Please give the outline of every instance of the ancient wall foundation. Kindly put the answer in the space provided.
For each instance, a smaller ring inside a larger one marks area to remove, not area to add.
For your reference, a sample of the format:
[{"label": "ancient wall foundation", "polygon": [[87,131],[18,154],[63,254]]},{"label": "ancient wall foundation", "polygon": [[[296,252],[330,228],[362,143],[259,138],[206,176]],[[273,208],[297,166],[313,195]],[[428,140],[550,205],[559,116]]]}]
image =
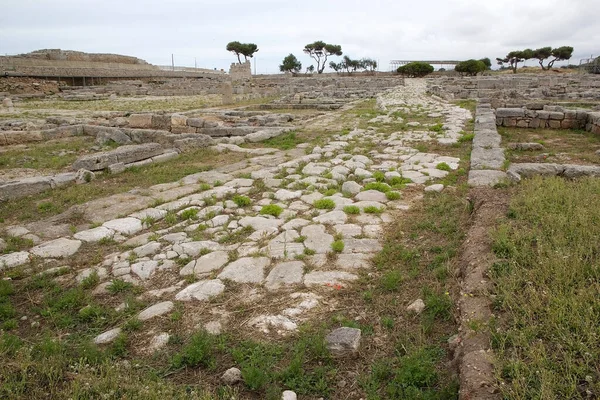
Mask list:
[{"label": "ancient wall foundation", "polygon": [[600,134],[600,112],[579,109],[575,110],[566,109],[559,106],[551,106],[545,105],[541,109],[533,108],[500,108],[496,109],[496,122],[497,126],[528,128],[572,129],[583,129],[596,134]]},{"label": "ancient wall foundation", "polygon": [[493,99],[510,99],[517,101],[524,99],[587,100],[600,100],[600,76],[587,74],[569,74],[551,75],[522,74],[518,75],[483,76],[473,77],[440,77],[427,79],[428,92],[446,99],[491,99],[492,106],[495,106]]}]

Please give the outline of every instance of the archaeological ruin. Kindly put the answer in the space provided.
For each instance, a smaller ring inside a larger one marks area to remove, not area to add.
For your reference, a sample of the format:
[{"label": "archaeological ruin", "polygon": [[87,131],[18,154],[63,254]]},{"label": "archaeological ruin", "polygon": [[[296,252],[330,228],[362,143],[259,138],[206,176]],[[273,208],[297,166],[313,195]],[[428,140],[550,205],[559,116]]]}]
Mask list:
[{"label": "archaeological ruin", "polygon": [[[500,254],[495,224],[507,215],[509,199],[525,181],[558,176],[568,181],[600,178],[600,76],[589,74],[502,74],[467,77],[438,73],[425,78],[406,78],[394,73],[301,75],[252,75],[250,62],[232,65],[229,72],[205,70],[168,71],[131,57],[42,50],[25,56],[0,57],[0,263],[0,331],[36,343],[41,332],[66,343],[77,337],[77,356],[86,359],[79,341],[102,351],[123,375],[134,374],[130,359],[148,366],[163,381],[145,381],[153,392],[179,398],[160,385],[186,386],[191,398],[279,398],[324,399],[431,398],[502,399],[494,353],[502,322],[494,273],[516,267],[508,261],[518,251],[510,246]],[[94,377],[84,364],[72,365],[73,375]],[[598,388],[595,376],[583,390]],[[586,279],[598,280],[591,266]],[[32,398],[42,393],[32,385]]]}]

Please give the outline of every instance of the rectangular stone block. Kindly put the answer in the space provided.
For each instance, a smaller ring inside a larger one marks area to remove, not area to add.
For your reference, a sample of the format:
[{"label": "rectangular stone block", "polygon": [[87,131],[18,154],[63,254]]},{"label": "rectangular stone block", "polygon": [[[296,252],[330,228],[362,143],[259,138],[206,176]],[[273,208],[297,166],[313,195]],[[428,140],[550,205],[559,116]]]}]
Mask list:
[{"label": "rectangular stone block", "polygon": [[171,128],[175,127],[179,127],[186,126],[187,124],[187,117],[179,114],[174,114],[172,115],[171,116]]},{"label": "rectangular stone block", "polygon": [[198,128],[203,128],[204,126],[204,119],[200,118],[188,118],[186,122],[187,126]]},{"label": "rectangular stone block", "polygon": [[529,127],[529,121],[526,119],[519,119],[521,120],[517,120],[517,124],[516,126],[520,128],[525,128]]},{"label": "rectangular stone block", "polygon": [[547,111],[537,111],[537,118],[538,118],[542,120],[548,120],[549,118],[549,112]]},{"label": "rectangular stone block", "polygon": [[171,133],[176,134],[195,133],[198,128],[191,127],[189,126],[171,126]]},{"label": "rectangular stone block", "polygon": [[0,185],[0,200],[12,200],[43,192],[44,191],[51,189],[51,182],[49,177],[33,177],[29,178],[25,178],[15,181],[8,182]]},{"label": "rectangular stone block", "polygon": [[43,140],[43,134],[39,131],[5,131],[4,134],[6,145],[19,144],[34,142],[38,142]]},{"label": "rectangular stone block", "polygon": [[565,118],[565,114],[562,112],[549,112],[549,119],[552,120],[562,120]]},{"label": "rectangular stone block", "polygon": [[560,129],[561,127],[561,121],[557,120],[549,120],[548,122],[549,128],[554,129]]},{"label": "rectangular stone block", "polygon": [[151,121],[152,125],[151,128],[153,129],[162,130],[166,130],[166,131],[170,130],[171,126],[171,116],[167,115],[160,115],[154,114],[156,115],[152,115],[152,117]]},{"label": "rectangular stone block", "polygon": [[561,128],[564,129],[575,129],[579,127],[579,124],[577,120],[573,119],[565,119],[561,121]]},{"label": "rectangular stone block", "polygon": [[128,119],[128,123],[129,127],[134,128],[147,129],[152,127],[152,114],[132,114]]},{"label": "rectangular stone block", "polygon": [[500,108],[496,110],[496,116],[505,118],[508,117],[524,117],[525,113],[524,109],[520,108]]},{"label": "rectangular stone block", "polygon": [[564,114],[565,114],[565,119],[576,119],[577,117],[577,111],[575,110],[566,110]]}]

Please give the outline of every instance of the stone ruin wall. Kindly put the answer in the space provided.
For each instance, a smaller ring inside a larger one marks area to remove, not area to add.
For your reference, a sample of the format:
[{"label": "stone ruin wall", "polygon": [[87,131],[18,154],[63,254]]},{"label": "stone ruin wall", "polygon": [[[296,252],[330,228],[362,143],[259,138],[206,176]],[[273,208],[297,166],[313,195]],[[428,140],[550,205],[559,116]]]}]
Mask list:
[{"label": "stone ruin wall", "polygon": [[229,72],[230,79],[234,81],[251,79],[252,76],[250,60],[249,62],[248,60],[241,64],[237,63],[233,63],[230,65]]},{"label": "stone ruin wall", "polygon": [[494,109],[508,102],[515,104],[526,99],[535,99],[600,101],[600,76],[584,74],[539,75],[530,74],[515,75],[466,77],[440,77],[427,79],[428,92],[448,100],[457,99],[488,99]]},{"label": "stone ruin wall", "polygon": [[536,107],[532,108],[496,108],[496,124],[499,126],[525,128],[570,129],[584,129],[590,132],[600,135],[600,112],[595,112],[587,110],[575,109],[568,109],[558,106],[551,106],[547,105],[540,108]]}]

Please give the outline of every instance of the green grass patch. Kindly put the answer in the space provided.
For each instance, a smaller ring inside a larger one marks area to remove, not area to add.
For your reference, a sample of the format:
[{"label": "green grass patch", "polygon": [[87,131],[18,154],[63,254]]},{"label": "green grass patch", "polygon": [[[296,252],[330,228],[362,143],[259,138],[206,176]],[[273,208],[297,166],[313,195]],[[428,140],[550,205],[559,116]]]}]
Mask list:
[{"label": "green grass patch", "polygon": [[449,172],[452,170],[450,166],[446,163],[445,162],[441,162],[436,165],[436,169]]},{"label": "green grass patch", "polygon": [[344,249],[345,246],[343,241],[341,240],[335,240],[331,245],[332,250],[337,253],[341,253]]},{"label": "green grass patch", "polygon": [[366,206],[368,207],[364,207],[364,212],[368,214],[380,214],[384,211],[383,207],[381,208],[374,206]]},{"label": "green grass patch", "polygon": [[330,210],[335,208],[335,202],[331,199],[327,199],[323,198],[323,199],[316,200],[313,204],[315,208],[320,209],[326,209]]},{"label": "green grass patch", "polygon": [[344,206],[343,209],[344,212],[351,215],[355,215],[360,214],[360,208],[357,206]]},{"label": "green grass patch", "polygon": [[386,193],[391,190],[391,188],[388,184],[381,182],[369,182],[371,183],[367,183],[364,187],[364,190],[374,190],[379,191],[383,193]]},{"label": "green grass patch", "polygon": [[295,148],[299,144],[305,142],[300,138],[299,138],[296,132],[291,132],[272,138],[271,138],[261,142],[265,147],[271,147],[276,148],[282,150],[289,150]]},{"label": "green grass patch", "polygon": [[283,212],[283,208],[281,206],[274,204],[269,204],[271,205],[267,205],[263,206],[259,213],[262,215],[271,215],[277,217]]},{"label": "green grass patch", "polygon": [[239,207],[243,208],[251,205],[252,201],[249,197],[241,195],[235,195],[232,199],[233,202]]},{"label": "green grass patch", "polygon": [[597,374],[600,369],[600,340],[598,336],[598,323],[600,317],[600,210],[598,203],[600,192],[600,179],[587,177],[576,181],[568,181],[558,177],[538,178],[522,181],[511,202],[508,217],[499,224],[493,234],[493,250],[500,259],[490,270],[494,282],[495,310],[499,317],[492,332],[492,342],[496,355],[496,367],[504,398],[584,398],[583,389],[600,394],[600,381]]},{"label": "green grass patch", "polygon": [[387,192],[386,193],[386,198],[391,201],[395,200],[399,200],[401,197],[401,193],[396,191],[389,191]]}]

